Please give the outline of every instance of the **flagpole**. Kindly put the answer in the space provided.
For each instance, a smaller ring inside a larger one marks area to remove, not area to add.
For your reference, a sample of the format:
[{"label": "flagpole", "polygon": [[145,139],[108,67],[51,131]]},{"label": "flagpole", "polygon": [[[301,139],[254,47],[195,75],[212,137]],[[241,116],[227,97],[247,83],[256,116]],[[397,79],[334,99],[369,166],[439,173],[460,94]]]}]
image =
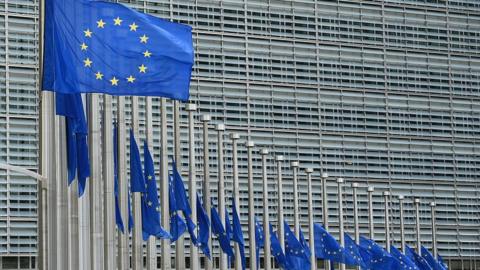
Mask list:
[{"label": "flagpole", "polygon": [[103,186],[104,188],[103,193],[104,210],[103,208],[104,220],[104,269],[117,269],[115,249],[115,215],[114,211],[115,207],[114,202],[114,179],[113,148],[112,140],[113,136],[112,125],[112,97],[109,95],[103,95],[104,99],[103,110],[103,136],[102,140],[103,152],[102,158],[103,164]]},{"label": "flagpole", "polygon": [[358,183],[355,182],[351,184],[351,185],[353,193],[353,201],[354,221],[354,228],[355,238],[355,242],[358,246],[360,243],[360,239],[359,224],[359,220],[358,215],[359,217],[358,208],[358,197],[357,195],[358,185],[359,187]]},{"label": "flagpole", "polygon": [[[192,221],[196,224],[197,220],[196,193],[196,175],[195,152],[194,129],[195,122],[194,121],[194,113],[197,109],[196,104],[190,103],[185,106],[187,113],[188,111],[189,124],[189,162],[189,190],[190,204],[192,212],[191,215]],[[199,258],[198,249],[192,242],[190,245],[190,269],[195,270],[199,270]]]},{"label": "flagpole", "polygon": [[404,254],[405,252],[405,236],[404,217],[404,207],[403,205],[404,197],[403,195],[399,195],[398,198],[399,202],[400,220],[400,229],[401,245],[401,249]]},{"label": "flagpole", "polygon": [[369,230],[369,236],[371,240],[374,240],[375,235],[374,237],[375,232],[374,230],[373,203],[373,193],[375,189],[373,189],[375,188],[370,186],[367,190],[368,194],[368,206]]},{"label": "flagpole", "polygon": [[268,149],[260,149],[260,153],[262,157],[262,165],[263,187],[263,220],[264,242],[264,270],[270,270],[271,268],[270,234],[269,223],[270,223],[269,218],[269,212],[268,187],[267,164],[267,156],[269,153]]},{"label": "flagpole", "polygon": [[[217,194],[219,215],[221,220],[222,225],[225,227],[225,196],[224,189],[225,191],[224,178],[224,138],[225,124],[216,124],[217,138],[217,145],[218,179]],[[225,254],[220,250],[219,251],[220,269],[223,270],[228,268],[227,263],[227,258]]]},{"label": "flagpole", "polygon": [[101,130],[99,121],[100,117],[100,113],[99,94],[89,94],[89,121],[88,119],[90,136],[89,142],[90,160],[90,167],[91,174],[88,182],[90,199],[90,238],[91,246],[90,250],[91,262],[91,270],[101,269],[104,264],[103,237],[104,239],[102,219],[102,213],[101,174],[101,166],[100,135]]},{"label": "flagpole", "polygon": [[126,136],[125,113],[124,114],[125,104],[125,97],[121,96],[117,96],[117,140],[118,150],[117,157],[118,161],[117,168],[119,188],[119,199],[121,214],[123,220],[125,233],[123,233],[118,229],[118,253],[117,257],[118,267],[119,270],[129,270],[130,268],[129,236],[128,227],[128,216],[129,218],[128,203],[129,198],[128,191],[128,184],[126,176],[126,147],[125,149]]},{"label": "flagpole", "polygon": [[308,211],[309,233],[309,245],[311,254],[310,255],[310,259],[311,265],[310,270],[316,270],[317,267],[315,254],[314,235],[314,227],[313,206],[313,200],[312,179],[311,174],[313,173],[313,169],[311,168],[306,168],[305,171],[307,175],[307,183],[308,205]]},{"label": "flagpole", "polygon": [[[209,142],[208,138],[209,132],[209,127],[208,123],[211,119],[210,115],[202,115],[201,120],[203,124],[203,162],[204,166],[203,173],[203,204],[206,210],[207,214],[209,220],[211,220],[211,205],[210,184],[210,177],[209,172],[210,168],[209,163]],[[213,270],[213,261],[208,259],[205,255],[205,270]],[[209,228],[209,234],[208,245],[212,255],[213,255],[212,242],[212,236],[211,225]]]},{"label": "flagpole", "polygon": [[283,206],[283,197],[282,176],[282,165],[284,158],[283,156],[279,155],[277,157],[276,155],[277,169],[277,191],[278,195],[277,208],[278,213],[277,218],[278,222],[277,226],[278,226],[278,234],[281,247],[283,252],[285,252],[285,237],[284,233]]},{"label": "flagpole", "polygon": [[[237,145],[237,141],[240,137],[238,133],[233,133],[229,135],[232,142],[232,162],[234,194],[234,195],[235,204],[237,208],[236,210],[238,214],[239,212],[239,188],[238,165],[238,158]],[[242,267],[241,257],[239,256],[240,252],[239,244],[235,241],[235,270],[239,270],[243,268]]]},{"label": "flagpole", "polygon": [[[139,270],[143,269],[143,254],[142,231],[141,208],[141,192],[132,192],[133,198],[132,213],[134,220],[134,224],[132,242],[132,270]],[[132,98],[132,122],[133,132],[139,139],[139,114],[138,97],[134,96]]]},{"label": "flagpole", "polygon": [[385,219],[384,217],[385,223],[385,234],[386,248],[387,252],[390,252],[391,247],[390,232],[390,213],[389,200],[390,192],[386,191],[384,191],[383,196],[384,194]]},{"label": "flagpole", "polygon": [[[152,107],[152,101],[151,97],[146,97],[145,99],[146,105],[145,103],[146,109],[146,141],[149,148],[152,147],[153,149],[153,130]],[[156,237],[149,237],[147,244],[146,262],[147,270],[152,270],[157,269],[157,258],[156,241]],[[166,182],[166,177],[162,179]],[[108,269],[110,268],[105,268]]]},{"label": "flagpole", "polygon": [[414,200],[416,216],[416,238],[417,252],[420,256],[421,254],[421,244],[420,225],[420,218],[419,213],[420,199],[416,198]]},{"label": "flagpole", "polygon": [[432,249],[433,255],[435,259],[438,259],[437,249],[437,245],[436,234],[437,233],[436,228],[436,215],[435,210],[436,204],[435,202],[431,202],[430,204],[431,210],[431,217],[432,235]]},{"label": "flagpole", "polygon": [[293,185],[294,205],[294,229],[295,235],[297,239],[300,239],[300,235],[299,233],[300,229],[299,212],[299,208],[298,187],[298,172],[299,162],[297,161],[292,161],[291,164],[292,169],[293,173]]},{"label": "flagpole", "polygon": [[[328,231],[329,227],[328,220],[328,204],[327,185],[327,181],[328,175],[327,173],[323,173],[321,174],[322,182],[322,197],[323,217],[322,215],[323,220],[323,224],[324,228]],[[325,270],[330,270],[330,261],[328,260],[324,260],[324,266]]]},{"label": "flagpole", "polygon": [[70,263],[69,248],[69,232],[68,199],[68,187],[65,182],[67,175],[66,169],[67,165],[66,158],[66,131],[65,118],[63,117],[56,116],[56,138],[57,138],[56,142],[55,157],[56,175],[55,179],[56,183],[56,205],[57,211],[56,226],[57,240],[56,244],[57,252],[57,269],[63,269],[68,268]]},{"label": "flagpole", "polygon": [[256,260],[257,262],[256,254],[255,231],[256,231],[255,224],[255,220],[254,197],[254,193],[253,164],[253,158],[252,154],[254,145],[254,141],[248,141],[244,144],[247,147],[248,159],[248,207],[249,211],[248,216],[249,237],[250,265],[250,270],[257,269]]},{"label": "flagpole", "polygon": [[[174,105],[174,132],[175,158],[177,169],[180,174],[182,173],[181,151],[181,147],[180,116],[180,102],[175,100]],[[175,269],[186,269],[185,266],[184,237],[182,234],[175,243]],[[168,249],[168,254],[165,249],[167,248],[165,244],[161,246],[164,248],[162,251],[162,261],[167,262],[163,259],[165,254],[167,254],[167,257],[170,257],[169,248]],[[168,218],[163,214],[165,224],[169,222]],[[164,204],[163,207],[168,210],[168,204]],[[166,124],[166,112],[165,114],[165,126]],[[168,182],[166,186],[168,190]],[[162,197],[162,203],[164,200]],[[169,269],[168,267],[163,269]]]},{"label": "flagpole", "polygon": [[[344,179],[342,178],[337,178],[338,192],[338,204],[339,224],[339,232],[340,236],[339,237],[340,241],[340,245],[345,248],[344,231],[344,227],[343,206],[343,187]],[[345,270],[345,264],[341,263],[340,264],[340,270]]]}]

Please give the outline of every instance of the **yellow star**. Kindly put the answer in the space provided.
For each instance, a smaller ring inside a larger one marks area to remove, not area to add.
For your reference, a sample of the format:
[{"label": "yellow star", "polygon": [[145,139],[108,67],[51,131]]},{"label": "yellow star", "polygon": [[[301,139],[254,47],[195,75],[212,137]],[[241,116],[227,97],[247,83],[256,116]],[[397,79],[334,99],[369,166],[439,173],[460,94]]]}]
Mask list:
[{"label": "yellow star", "polygon": [[97,80],[102,80],[104,75],[99,71],[95,74]]},{"label": "yellow star", "polygon": [[114,19],[114,25],[120,26],[122,22],[122,20],[118,17]]},{"label": "yellow star", "polygon": [[139,68],[139,72],[142,73],[146,73],[146,70],[149,68],[143,64],[142,65],[137,68]]},{"label": "yellow star", "polygon": [[81,50],[84,51],[86,51],[88,47],[85,43],[83,43],[79,46],[81,46]]},{"label": "yellow star", "polygon": [[84,31],[85,37],[90,37],[91,39],[92,35],[92,32],[88,29]]},{"label": "yellow star", "polygon": [[110,81],[113,87],[114,86],[118,86],[118,84],[119,80],[115,77],[113,77]]},{"label": "yellow star", "polygon": [[127,80],[129,83],[133,83],[136,79],[137,78],[134,78],[131,74],[127,79]]},{"label": "yellow star", "polygon": [[150,53],[147,49],[143,54],[144,54],[144,57],[148,58],[152,55],[151,52]]},{"label": "yellow star", "polygon": [[148,180],[152,180],[152,176],[150,175],[148,175]]},{"label": "yellow star", "polygon": [[100,28],[104,28],[104,27],[106,23],[101,19],[98,21],[97,22],[97,27]]},{"label": "yellow star", "polygon": [[149,38],[150,37],[147,37],[144,33],[144,35],[140,37],[140,41],[141,43],[145,43],[146,44]]},{"label": "yellow star", "polygon": [[87,67],[91,67],[91,65],[93,62],[88,58],[87,58],[82,62],[84,62],[84,66]]},{"label": "yellow star", "polygon": [[138,27],[139,26],[134,23],[136,22],[133,23],[129,25],[130,29],[130,31],[136,31]]}]

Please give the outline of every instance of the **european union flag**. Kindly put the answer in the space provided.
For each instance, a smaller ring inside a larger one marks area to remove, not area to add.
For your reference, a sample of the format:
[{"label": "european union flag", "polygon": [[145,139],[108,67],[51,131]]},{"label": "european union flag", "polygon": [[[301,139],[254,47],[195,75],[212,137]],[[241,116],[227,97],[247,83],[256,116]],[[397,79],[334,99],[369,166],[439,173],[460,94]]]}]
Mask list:
[{"label": "european union flag", "polygon": [[167,239],[171,238],[170,234],[162,228],[160,221],[160,203],[158,198],[158,194],[155,176],[154,165],[153,159],[148,148],[147,142],[144,142],[144,178],[147,179],[146,185],[147,187],[145,192],[142,197],[142,206],[141,210],[142,218],[142,224],[143,240],[146,241],[148,240],[149,236],[153,236],[157,238],[163,239]]},{"label": "european union flag", "polygon": [[285,253],[289,264],[293,269],[300,270],[306,270],[310,269],[310,259],[307,255],[303,246],[300,242],[295,236],[287,222],[284,222],[285,234]]},{"label": "european union flag", "polygon": [[264,248],[265,243],[264,238],[264,234],[262,225],[261,225],[256,216],[255,217],[255,236],[256,256],[256,264],[257,268],[259,268],[260,262],[260,249]]},{"label": "european union flag", "polygon": [[230,244],[230,238],[228,234],[226,232],[221,221],[221,219],[215,207],[212,207],[211,209],[212,229],[212,233],[218,238],[222,251],[229,257],[233,257],[234,255],[233,250]]},{"label": "european union flag", "polygon": [[65,117],[66,127],[67,157],[68,183],[71,184],[77,175],[78,183],[78,193],[80,197],[83,195],[86,187],[86,181],[90,174],[90,166],[87,139],[88,131],[81,94],[66,94],[58,93],[55,95],[56,103],[56,114],[61,115]]},{"label": "european union flag", "polygon": [[240,256],[242,264],[242,269],[245,270],[246,268],[245,246],[240,220],[237,210],[235,202],[235,200],[232,196],[232,200],[233,228],[233,234],[232,239],[233,241],[238,243],[240,251]]},{"label": "european union flag", "polygon": [[390,251],[391,255],[395,258],[396,258],[398,263],[398,267],[395,269],[404,270],[418,270],[418,268],[414,262],[407,257],[400,251],[394,246],[391,246]]},{"label": "european union flag", "polygon": [[429,252],[430,251],[423,246],[421,248],[421,254],[422,256],[427,262],[433,270],[446,270],[440,262],[435,259],[433,255]]},{"label": "european union flag", "polygon": [[117,123],[114,124],[113,138],[114,148],[113,146],[114,162],[114,188],[115,210],[115,216],[116,224],[119,230],[123,233],[124,233],[124,226],[121,214],[119,203],[119,194],[118,173],[118,139],[117,132],[118,126],[117,128]]},{"label": "european union flag", "polygon": [[380,246],[374,241],[361,236],[360,241],[359,250],[367,269],[376,270],[392,269],[396,269],[397,260],[388,253],[385,249]]},{"label": "european union flag", "polygon": [[142,171],[141,160],[139,150],[135,139],[133,130],[131,128],[130,133],[130,188],[131,192],[137,192],[146,193],[146,186],[144,178]]},{"label": "european union flag", "polygon": [[287,259],[282,249],[280,242],[276,233],[275,231],[274,233],[273,226],[269,223],[270,235],[271,251],[274,258],[280,268],[285,269],[290,269],[289,266]]},{"label": "european union flag", "polygon": [[[300,227],[299,233],[300,239],[299,239],[301,244],[303,247],[306,254],[310,261],[311,252],[309,244],[306,240],[304,235]],[[317,263],[315,262],[314,262],[312,263]]]},{"label": "european union flag", "polygon": [[225,209],[225,230],[227,237],[228,235],[229,240],[232,239],[233,235],[231,224],[229,217],[229,214],[226,207]]},{"label": "european union flag", "polygon": [[407,245],[406,248],[405,255],[413,261],[417,266],[419,270],[432,270],[432,269],[428,263],[418,254],[411,248]]},{"label": "european union flag", "polygon": [[344,233],[345,245],[345,249],[347,253],[350,256],[355,260],[356,264],[357,265],[363,268],[365,268],[367,264],[363,261],[361,253],[359,248],[355,241],[346,233]]},{"label": "european union flag", "polygon": [[438,260],[440,264],[444,267],[444,269],[448,270],[448,266],[444,261],[442,257],[443,256],[438,255]]},{"label": "european union flag", "polygon": [[346,252],[344,248],[336,241],[334,237],[327,232],[322,226],[318,224],[314,224],[315,250],[315,254],[317,258],[323,259],[330,260],[334,262],[342,263],[348,265],[356,265],[356,260]]},{"label": "european union flag", "polygon": [[176,241],[187,230],[185,221],[181,218],[177,211],[178,211],[176,204],[173,185],[173,178],[170,174],[169,179],[169,202],[170,224],[170,229],[171,241],[172,243]]},{"label": "european union flag", "polygon": [[198,245],[199,247],[206,256],[210,259],[211,259],[210,251],[209,247],[210,225],[210,221],[201,201],[200,198],[199,194],[197,193],[196,199],[197,213],[197,221],[199,229],[198,236]]},{"label": "european union flag", "polygon": [[46,7],[44,72],[43,77],[43,89],[63,93],[106,93],[114,95],[158,96],[186,101],[189,97],[189,85],[194,56],[191,27],[171,22],[138,12],[120,4],[101,1],[61,0],[46,0]]}]

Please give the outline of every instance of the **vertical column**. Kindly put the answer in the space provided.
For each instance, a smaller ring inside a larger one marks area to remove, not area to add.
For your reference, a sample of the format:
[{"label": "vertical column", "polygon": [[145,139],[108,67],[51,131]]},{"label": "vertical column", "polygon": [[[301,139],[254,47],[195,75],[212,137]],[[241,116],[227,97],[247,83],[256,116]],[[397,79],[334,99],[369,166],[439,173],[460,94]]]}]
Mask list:
[{"label": "vertical column", "polygon": [[430,204],[431,210],[431,217],[432,235],[432,250],[434,258],[437,259],[438,256],[437,251],[436,230],[436,223],[435,210],[436,204],[435,202],[431,202]]},{"label": "vertical column", "polygon": [[279,155],[277,157],[276,155],[277,169],[277,183],[278,203],[277,207],[278,209],[278,213],[277,218],[278,222],[277,227],[278,225],[278,235],[280,242],[282,250],[285,252],[285,237],[284,233],[283,206],[283,194],[282,173],[282,165],[284,158],[283,156]]},{"label": "vertical column", "polygon": [[[163,228],[167,231],[170,231],[170,222],[169,207],[169,187],[168,154],[168,146],[167,113],[167,101],[165,98],[161,98],[160,102],[161,126],[161,158],[160,162],[161,166],[160,170],[161,176],[160,180],[161,182],[160,188],[161,194],[161,202],[162,212],[161,219]],[[171,270],[171,262],[170,239],[163,239],[161,243],[161,264],[163,270]],[[177,109],[179,109],[178,102],[179,101],[175,101],[175,116],[178,117],[177,113]],[[178,160],[176,164],[180,163]],[[175,121],[175,125],[177,124]]]},{"label": "vertical column", "polygon": [[[189,126],[188,131],[189,129],[189,192],[190,202],[192,213],[192,219],[195,224],[197,220],[196,209],[196,173],[195,152],[194,129],[195,124],[194,119],[194,113],[197,109],[195,104],[189,103],[191,104],[186,104],[186,111],[188,112]],[[190,269],[195,270],[199,270],[199,262],[198,249],[195,245],[191,244],[190,247]]]},{"label": "vertical column", "polygon": [[294,225],[295,235],[298,240],[299,238],[300,225],[299,216],[299,212],[298,183],[298,172],[299,162],[297,161],[293,161],[292,163],[291,161],[291,166],[293,173],[293,185],[294,205]]},{"label": "vertical column", "polygon": [[307,182],[308,204],[308,212],[309,234],[309,245],[311,253],[310,255],[310,259],[311,265],[310,270],[316,270],[316,265],[317,267],[315,254],[314,233],[314,227],[313,206],[313,196],[312,181],[311,174],[313,173],[313,169],[308,167],[305,171],[307,175]]},{"label": "vertical column", "polygon": [[368,208],[369,226],[369,235],[370,239],[374,240],[374,226],[373,207],[373,197],[374,187],[368,187],[367,191],[368,193]]},{"label": "vertical column", "polygon": [[[137,192],[132,193],[133,196],[132,213],[134,220],[134,224],[132,240],[132,270],[139,270],[143,269],[143,251],[141,213],[141,193]],[[132,124],[133,132],[138,140],[139,136],[139,126],[138,97],[134,96],[132,99]]]},{"label": "vertical column", "polygon": [[[209,128],[208,123],[211,119],[210,115],[202,115],[201,120],[203,124],[203,157],[204,163],[203,178],[203,204],[206,210],[209,220],[211,220],[211,197],[210,192],[209,157],[209,142],[208,138]],[[213,266],[213,261],[205,257],[205,270],[212,270]],[[210,231],[209,237],[210,236],[208,243],[212,256],[213,254],[212,243],[212,239],[211,226]]]},{"label": "vertical column", "polygon": [[403,205],[404,197],[403,195],[399,195],[398,198],[399,202],[400,220],[400,231],[401,245],[401,249],[404,254],[405,252],[405,235],[404,216],[404,207]]},{"label": "vertical column", "polygon": [[[217,151],[218,173],[218,182],[217,191],[218,205],[219,215],[223,226],[225,226],[225,202],[224,169],[224,134],[225,128],[224,124],[217,124],[216,128],[217,134]],[[225,254],[220,250],[220,267],[218,267],[222,270],[228,268],[227,263],[227,258]]]},{"label": "vertical column", "polygon": [[[345,245],[344,235],[344,231],[343,208],[343,187],[344,179],[342,178],[337,178],[338,192],[338,204],[339,224],[339,237],[341,246],[344,247]],[[340,268],[341,270],[345,270],[345,264],[341,263]]]},{"label": "vertical column", "polygon": [[114,211],[115,207],[114,202],[114,175],[113,168],[114,170],[113,157],[113,144],[112,140],[113,136],[112,123],[112,97],[109,95],[104,95],[103,114],[103,139],[102,137],[103,154],[102,158],[103,164],[103,187],[104,219],[103,226],[104,224],[104,269],[117,269],[115,249],[115,215]]},{"label": "vertical column", "polygon": [[[323,217],[322,215],[323,220],[323,224],[324,228],[328,231],[329,226],[328,221],[328,201],[327,186],[327,182],[328,174],[327,173],[323,173],[321,174],[322,182],[322,199]],[[330,270],[330,261],[326,260],[324,260],[324,269],[326,270]]]},{"label": "vertical column", "polygon": [[248,169],[248,206],[249,212],[248,217],[249,237],[250,269],[252,270],[257,269],[256,264],[257,259],[256,256],[255,227],[255,217],[254,200],[253,165],[253,158],[252,154],[254,145],[254,141],[247,141],[245,145],[247,147]]},{"label": "vertical column", "polygon": [[421,254],[421,243],[420,224],[420,218],[419,214],[420,199],[416,198],[417,199],[414,199],[415,208],[416,218],[416,244],[417,252],[420,256]]},{"label": "vertical column", "polygon": [[382,194],[384,195],[384,200],[385,206],[384,204],[385,214],[385,234],[386,248],[387,252],[390,252],[391,243],[390,236],[390,211],[389,200],[390,192],[386,191]]},{"label": "vertical column", "polygon": [[[153,129],[152,108],[152,101],[151,97],[146,97],[146,141],[149,148],[153,150]],[[149,237],[147,244],[147,270],[153,270],[157,269],[157,252],[156,237]],[[162,177],[159,178],[162,179]]]},{"label": "vertical column", "polygon": [[[177,169],[180,174],[182,173],[181,151],[181,147],[180,116],[180,102],[175,100],[174,105],[174,142],[175,158]],[[184,246],[184,237],[180,236],[177,240],[175,244],[175,269],[186,269],[185,265]],[[166,220],[164,224],[169,222],[167,214],[161,217]],[[163,256],[163,253],[166,253],[166,251],[162,249],[162,258],[162,262],[166,263],[166,262]],[[168,203],[163,206],[168,208]],[[162,247],[165,249],[166,247],[165,243]],[[166,186],[168,190],[168,183]],[[171,256],[169,253],[167,257]],[[169,248],[168,252],[170,252]]]},{"label": "vertical column", "polygon": [[56,145],[55,154],[55,161],[56,173],[55,177],[56,185],[56,203],[55,207],[57,208],[56,227],[55,225],[57,235],[56,242],[56,259],[57,267],[61,269],[68,268],[70,263],[69,240],[69,234],[68,201],[68,187],[65,182],[67,175],[66,166],[67,168],[66,159],[66,126],[64,117],[56,116],[56,127],[59,128],[55,130]]},{"label": "vertical column", "polygon": [[[234,191],[233,189],[235,203],[237,208],[239,208],[239,188],[238,165],[238,157],[237,142],[239,138],[240,137],[238,133],[231,133],[230,137],[232,141],[232,153],[233,187]],[[241,259],[240,256],[235,255],[235,270],[239,270],[242,269]],[[235,254],[240,254],[240,251],[238,243],[235,243]],[[239,209],[237,209],[237,213],[239,213]]]},{"label": "vertical column", "polygon": [[271,255],[270,244],[269,213],[268,187],[267,164],[267,156],[269,153],[268,149],[260,149],[260,153],[262,157],[262,167],[263,189],[263,220],[264,242],[264,270],[271,270]]},{"label": "vertical column", "polygon": [[354,220],[354,225],[355,237],[355,241],[357,245],[360,243],[359,223],[359,220],[358,215],[359,217],[358,208],[358,196],[357,198],[358,183],[352,183],[351,185],[353,193],[353,200]]},{"label": "vertical column", "polygon": [[117,261],[119,270],[129,270],[130,268],[129,236],[128,229],[128,218],[129,214],[128,209],[128,203],[129,197],[128,188],[128,184],[126,176],[126,146],[125,148],[126,138],[125,113],[124,111],[125,107],[125,97],[119,96],[117,99],[117,117],[118,125],[117,129],[118,149],[118,171],[119,193],[119,200],[122,217],[125,229],[125,233],[123,234],[118,230],[118,234],[119,241],[118,246],[118,254]]}]

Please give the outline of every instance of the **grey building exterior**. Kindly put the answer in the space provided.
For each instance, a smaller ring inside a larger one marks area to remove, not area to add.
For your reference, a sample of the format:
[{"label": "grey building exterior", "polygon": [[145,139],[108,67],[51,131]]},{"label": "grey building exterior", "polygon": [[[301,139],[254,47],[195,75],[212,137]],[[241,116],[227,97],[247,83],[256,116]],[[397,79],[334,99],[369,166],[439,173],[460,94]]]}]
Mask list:
[{"label": "grey building exterior", "polygon": [[[480,173],[480,2],[473,0],[306,1],[254,0],[246,1],[172,0],[167,1],[133,1],[124,3],[154,15],[191,25],[194,30],[196,61],[191,84],[192,100],[199,105],[199,114],[211,114],[215,123],[226,123],[227,133],[236,132],[255,141],[258,149],[265,147],[290,161],[299,160],[302,167],[314,167],[315,221],[322,221],[320,172],[327,172],[331,178],[329,187],[330,225],[334,234],[338,231],[337,201],[335,177],[344,177],[347,181],[344,194],[346,231],[353,234],[353,209],[349,183],[359,181],[361,234],[368,233],[366,185],[375,186],[375,213],[376,240],[381,243],[385,239],[382,191],[389,190],[393,195],[406,195],[407,243],[414,245],[414,221],[413,197],[421,199],[422,242],[431,247],[430,211],[428,202],[437,202],[437,234],[439,253],[461,269],[475,269],[480,251],[480,190],[478,182]],[[38,1],[6,1],[0,3],[0,154],[0,162],[21,166],[34,170],[38,168]],[[34,179],[0,170],[0,266],[6,269],[33,266],[36,252],[36,185]],[[287,219],[293,225],[293,191],[290,167],[285,163],[284,202]],[[247,170],[246,149],[240,146],[241,211],[247,212]],[[254,166],[256,183],[255,200],[257,215],[261,217],[262,201],[260,155],[256,155]],[[300,209],[303,231],[308,231],[305,175],[300,173]],[[212,129],[210,139],[212,194],[216,198],[216,137]],[[271,217],[275,221],[276,202],[275,169],[272,155],[269,169]],[[391,220],[393,244],[399,246],[399,215],[397,201],[393,196]],[[159,162],[159,101],[154,99],[155,159]],[[227,198],[231,196],[231,147],[227,138],[226,153]],[[197,170],[202,172],[200,121],[197,117]],[[187,166],[187,131],[182,130],[183,168]],[[183,111],[182,124],[186,126],[186,115]],[[246,228],[247,214],[241,216]]]}]

